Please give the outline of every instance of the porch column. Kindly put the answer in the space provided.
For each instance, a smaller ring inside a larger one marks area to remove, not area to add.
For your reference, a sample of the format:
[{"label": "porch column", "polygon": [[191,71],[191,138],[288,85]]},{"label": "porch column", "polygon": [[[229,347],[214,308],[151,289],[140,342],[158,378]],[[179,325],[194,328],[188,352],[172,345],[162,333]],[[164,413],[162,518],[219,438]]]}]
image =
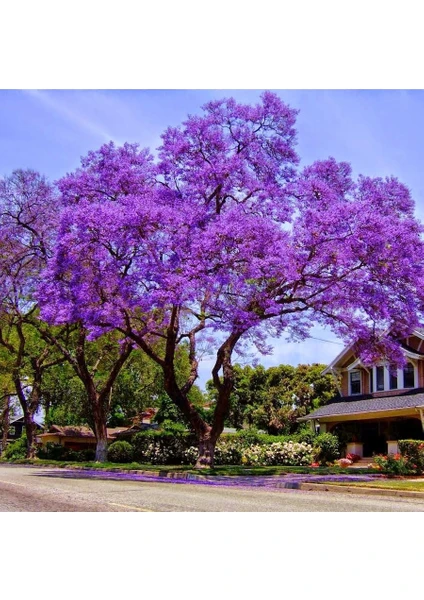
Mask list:
[{"label": "porch column", "polygon": [[419,408],[418,410],[420,415],[422,427],[424,432],[424,412],[423,408]]}]

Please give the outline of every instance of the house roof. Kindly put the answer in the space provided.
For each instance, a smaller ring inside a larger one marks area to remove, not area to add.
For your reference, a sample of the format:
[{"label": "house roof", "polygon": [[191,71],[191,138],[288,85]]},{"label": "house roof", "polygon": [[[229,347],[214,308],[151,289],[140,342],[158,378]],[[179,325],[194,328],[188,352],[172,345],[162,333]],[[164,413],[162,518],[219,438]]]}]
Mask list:
[{"label": "house roof", "polygon": [[[22,416],[12,419],[9,423],[9,425],[12,425],[20,422],[23,423],[24,423],[24,417]],[[38,420],[34,419],[34,423],[39,427],[41,427],[41,425]]]},{"label": "house roof", "polygon": [[410,408],[424,407],[424,388],[419,388],[397,395],[382,397],[374,397],[370,394],[367,395],[355,396],[355,400],[347,398],[344,401],[339,399],[324,406],[303,417],[299,418],[298,421],[306,421],[316,419],[323,417],[338,416],[362,413],[371,413],[390,410],[398,410]]},{"label": "house roof", "polygon": [[[412,336],[416,336],[424,340],[424,327],[417,327],[402,341],[401,345],[403,349],[412,354],[417,358],[424,356],[424,351],[419,351],[410,346],[406,344],[405,340]],[[340,363],[342,359],[347,359],[350,353],[352,353],[354,348],[354,344],[352,343],[343,348],[343,349],[324,370],[322,373],[324,375],[329,373]]]},{"label": "house roof", "polygon": [[[93,431],[89,427],[81,426],[62,426],[52,425],[47,433],[41,434],[39,437],[54,435],[61,437],[93,438],[95,437]],[[108,438],[113,438],[117,434],[129,428],[126,427],[119,427],[115,428],[107,428],[107,434]]]}]

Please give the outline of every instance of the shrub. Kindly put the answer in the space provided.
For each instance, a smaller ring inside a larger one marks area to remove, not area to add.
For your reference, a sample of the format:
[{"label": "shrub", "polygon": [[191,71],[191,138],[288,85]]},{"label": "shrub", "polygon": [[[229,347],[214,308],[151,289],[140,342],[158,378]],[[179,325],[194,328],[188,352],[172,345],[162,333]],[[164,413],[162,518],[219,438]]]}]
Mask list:
[{"label": "shrub", "polygon": [[19,459],[26,458],[27,452],[27,440],[25,434],[18,439],[8,444],[2,454],[2,458],[9,460],[15,460]]},{"label": "shrub", "polygon": [[330,433],[322,433],[315,437],[315,445],[316,453],[315,458],[319,463],[323,465],[334,462],[340,455],[339,445],[339,441],[337,437]]},{"label": "shrub", "polygon": [[268,445],[255,445],[245,449],[241,459],[242,464],[251,465],[265,465],[263,466],[280,465],[297,466],[308,465],[312,462],[313,456],[313,449],[311,445],[297,442],[278,442]]},{"label": "shrub", "polygon": [[37,449],[37,454],[38,458],[50,460],[64,460],[64,456],[67,449],[62,446],[62,445],[50,442],[49,442],[44,446],[42,446]]},{"label": "shrub", "polygon": [[241,464],[242,457],[244,448],[243,442],[238,439],[233,437],[233,439],[227,439],[219,440],[216,446],[215,451],[215,464],[220,465],[237,465]]},{"label": "shrub", "polygon": [[130,463],[133,459],[134,450],[132,445],[126,441],[116,441],[109,446],[107,454],[109,462],[122,463]]},{"label": "shrub", "polygon": [[246,429],[238,431],[238,432],[232,436],[236,438],[245,445],[248,445],[260,443],[261,439],[267,434],[259,434],[256,428],[252,428],[250,429]]},{"label": "shrub", "polygon": [[351,466],[353,463],[354,462],[350,459],[346,457],[347,458],[342,458],[337,461],[337,463],[340,467],[345,468]]},{"label": "shrub", "polygon": [[69,461],[84,462],[94,460],[95,456],[95,449],[85,449],[77,451],[49,441],[46,445],[38,448],[37,453],[38,458],[42,459],[60,461]]},{"label": "shrub", "polygon": [[411,473],[411,470],[408,465],[408,460],[404,457],[399,454],[394,455],[380,455],[374,457],[374,461],[378,468],[386,474],[390,476],[399,475],[406,475]]},{"label": "shrub", "polygon": [[134,452],[134,459],[139,462],[143,463],[160,464],[187,464],[186,450],[195,443],[194,436],[188,432],[184,431],[179,432],[150,430],[138,433],[133,436],[132,441]]},{"label": "shrub", "polygon": [[183,424],[178,422],[174,422],[169,420],[164,420],[161,426],[162,430],[170,433],[179,434],[183,434],[187,432],[187,427]]},{"label": "shrub", "polygon": [[296,438],[298,442],[304,442],[311,445],[314,445],[317,437],[317,434],[314,432],[308,427],[301,430],[296,434]]},{"label": "shrub", "polygon": [[416,474],[420,474],[424,472],[424,440],[399,440],[398,444],[401,455],[407,460],[408,468]]}]

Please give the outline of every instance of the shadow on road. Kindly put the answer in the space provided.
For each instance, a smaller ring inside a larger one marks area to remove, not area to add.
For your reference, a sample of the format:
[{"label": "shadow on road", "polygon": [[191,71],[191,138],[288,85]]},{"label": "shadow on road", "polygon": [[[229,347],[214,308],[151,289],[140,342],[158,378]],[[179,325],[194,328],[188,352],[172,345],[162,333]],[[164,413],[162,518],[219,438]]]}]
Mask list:
[{"label": "shadow on road", "polygon": [[179,478],[174,472],[172,477],[131,473],[102,472],[96,471],[72,469],[60,470],[55,470],[38,472],[29,475],[35,477],[74,479],[125,481],[147,483],[168,483],[234,487],[256,487],[272,489],[284,488],[289,489],[297,489],[301,483],[338,482],[371,481],[380,476],[370,475],[320,475],[288,474],[277,476],[203,476],[187,474]]}]

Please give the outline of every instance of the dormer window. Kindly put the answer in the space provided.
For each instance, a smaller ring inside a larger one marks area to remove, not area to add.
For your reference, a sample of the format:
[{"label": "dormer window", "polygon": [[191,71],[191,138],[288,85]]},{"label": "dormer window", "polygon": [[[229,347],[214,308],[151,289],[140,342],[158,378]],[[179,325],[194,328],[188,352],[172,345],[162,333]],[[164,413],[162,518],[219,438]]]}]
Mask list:
[{"label": "dormer window", "polygon": [[409,361],[404,369],[399,369],[394,365],[380,365],[373,367],[371,371],[372,375],[371,380],[373,384],[370,389],[376,392],[401,389],[410,389],[416,387],[417,375],[417,367]]},{"label": "dormer window", "polygon": [[360,394],[361,392],[361,375],[360,371],[353,371],[351,372],[350,373],[350,395]]}]

